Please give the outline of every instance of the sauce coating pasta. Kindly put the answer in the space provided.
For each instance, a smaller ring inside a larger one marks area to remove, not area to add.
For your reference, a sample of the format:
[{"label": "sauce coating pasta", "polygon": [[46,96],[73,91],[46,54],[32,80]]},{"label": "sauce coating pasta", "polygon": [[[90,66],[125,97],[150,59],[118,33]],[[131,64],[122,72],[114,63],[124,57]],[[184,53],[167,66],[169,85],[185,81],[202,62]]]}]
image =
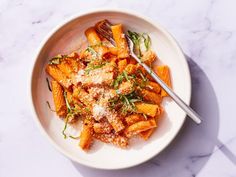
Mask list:
[{"label": "sauce coating pasta", "polygon": [[[168,96],[166,93],[136,61],[130,56],[128,44],[125,37],[122,24],[114,24],[108,23],[112,26],[106,28],[114,38],[112,43],[98,33],[96,29],[96,25],[88,28],[85,32],[88,44],[86,50],[76,51],[67,55],[59,55],[51,59],[45,69],[48,75],[51,76],[52,92],[55,110],[58,116],[66,122],[62,132],[65,138],[71,137],[79,141],[79,145],[83,150],[88,151],[96,140],[112,144],[121,148],[126,148],[129,144],[129,139],[139,135],[143,140],[148,140],[158,126],[158,122],[164,110],[161,105],[163,98]],[[128,31],[129,36],[135,45],[135,52],[140,59],[151,67],[153,67],[153,63],[157,58],[155,52],[151,50],[151,38],[146,34],[142,34]],[[160,66],[154,66],[154,70],[170,88],[171,82],[170,70],[168,66],[164,65]],[[69,135],[66,130],[67,126],[78,121],[82,122],[82,129],[80,135],[76,138]]]}]

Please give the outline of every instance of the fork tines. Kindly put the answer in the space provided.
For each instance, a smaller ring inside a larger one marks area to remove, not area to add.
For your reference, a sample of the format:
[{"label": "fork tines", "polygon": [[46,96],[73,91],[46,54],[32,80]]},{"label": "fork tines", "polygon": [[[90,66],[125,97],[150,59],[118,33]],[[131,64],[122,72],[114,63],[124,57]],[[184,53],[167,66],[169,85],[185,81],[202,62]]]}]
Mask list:
[{"label": "fork tines", "polygon": [[112,45],[115,45],[115,41],[114,41],[112,32],[111,28],[112,24],[106,19],[105,19],[101,21],[99,21],[99,22],[95,24],[95,29],[99,35],[100,34],[103,37],[107,39]]}]

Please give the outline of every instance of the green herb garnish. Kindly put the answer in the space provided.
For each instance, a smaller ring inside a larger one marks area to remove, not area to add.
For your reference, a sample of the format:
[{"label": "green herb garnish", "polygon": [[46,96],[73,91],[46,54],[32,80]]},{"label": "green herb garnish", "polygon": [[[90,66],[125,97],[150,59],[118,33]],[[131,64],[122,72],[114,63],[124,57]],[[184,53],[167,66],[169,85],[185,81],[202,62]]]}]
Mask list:
[{"label": "green herb garnish", "polygon": [[63,59],[68,58],[74,58],[74,56],[66,55],[62,55],[60,54],[50,59],[48,63],[51,64],[60,64]]},{"label": "green herb garnish", "polygon": [[65,100],[68,113],[70,113],[72,109],[71,108],[71,107],[67,98],[67,93],[68,92],[64,91],[64,96]]},{"label": "green herb garnish", "polygon": [[116,79],[113,83],[113,86],[116,90],[118,88],[120,83],[123,81],[124,77],[124,75],[123,74],[119,74]]},{"label": "green herb garnish", "polygon": [[130,80],[128,76],[126,71],[123,71],[123,75],[128,82]]},{"label": "green herb garnish", "polygon": [[96,65],[90,62],[87,66],[85,70],[85,74],[88,75],[92,69],[93,70],[98,69],[104,66],[106,63],[103,63]]},{"label": "green herb garnish", "polygon": [[135,102],[139,102],[142,101],[142,98],[141,98],[137,95],[135,91],[133,91],[133,92],[127,95],[119,94],[118,98],[114,98],[109,100],[109,106],[112,110],[116,105],[121,105],[120,110],[123,115],[125,115],[129,112],[136,112],[136,109]]},{"label": "green herb garnish", "polygon": [[89,113],[92,111],[90,109],[86,107],[85,110],[88,114]]},{"label": "green herb garnish", "polygon": [[122,95],[123,99],[124,97],[125,104],[130,105],[130,103],[128,99],[125,95]]},{"label": "green herb garnish", "polygon": [[121,109],[122,109],[122,113],[131,112],[136,112],[136,109],[135,102],[143,101],[142,100],[135,92],[133,92],[127,95],[120,95],[120,99],[123,103],[123,105]]},{"label": "green herb garnish", "polygon": [[105,40],[104,42],[102,42],[104,41],[100,42],[94,45],[92,45],[88,46],[92,48],[99,47],[105,45],[108,45],[109,43],[108,41],[108,44],[106,44]]},{"label": "green herb garnish", "polygon": [[52,91],[49,80],[50,79],[46,78],[47,85],[50,92],[52,92]]},{"label": "green herb garnish", "polygon": [[77,115],[81,113],[82,112],[74,107],[71,107],[69,102],[67,98],[67,92],[65,91],[64,93],[65,103],[66,101],[67,113],[64,127],[62,131],[62,135],[63,133],[65,140],[67,137],[67,136],[65,132],[67,128],[68,123],[71,117],[72,118],[73,118]]},{"label": "green herb garnish", "polygon": [[145,87],[147,83],[149,80],[146,76],[144,76],[141,70],[138,70],[138,72],[142,79],[142,81],[140,85],[140,87]]},{"label": "green herb garnish", "polygon": [[147,77],[143,75],[142,71],[138,70],[139,74],[144,82],[147,82],[148,80],[148,78]]},{"label": "green herb garnish", "polygon": [[140,58],[141,58],[141,50],[140,45],[142,37],[142,35],[138,34],[140,33],[128,31],[128,35],[131,40],[133,41],[134,45],[134,51],[136,55]]},{"label": "green herb garnish", "polygon": [[151,39],[149,35],[145,33],[143,33],[142,36],[144,40],[144,44],[146,48],[146,52],[147,51],[150,49],[151,43]]},{"label": "green herb garnish", "polygon": [[57,112],[51,108],[49,101],[46,101],[47,104],[49,109],[53,112]]},{"label": "green herb garnish", "polygon": [[128,31],[128,35],[131,40],[133,41],[134,45],[134,51],[136,55],[140,58],[142,57],[142,52],[145,52],[141,50],[141,46],[144,45],[146,49],[146,51],[150,50],[151,44],[151,40],[150,36],[146,33],[142,33],[142,34],[135,32]]},{"label": "green herb garnish", "polygon": [[63,130],[62,129],[62,133],[64,137],[65,140],[67,137],[67,136],[65,132],[66,131],[69,119],[68,115],[67,117],[66,115],[66,119]]},{"label": "green herb garnish", "polygon": [[131,103],[139,102],[143,100],[140,98],[135,98],[137,99],[134,98],[129,100]]},{"label": "green herb garnish", "polygon": [[98,53],[93,49],[94,48],[90,46],[88,47],[86,48],[88,49],[84,50],[90,53],[91,53],[93,59],[99,58],[98,57]]},{"label": "green herb garnish", "polygon": [[134,103],[126,102],[125,100],[125,102],[121,108],[121,112],[124,114],[127,114],[127,112],[135,112],[136,111],[136,107]]},{"label": "green herb garnish", "polygon": [[70,138],[75,139],[79,139],[81,137],[79,136],[75,136],[69,135]]},{"label": "green herb garnish", "polygon": [[63,59],[63,55],[58,55],[54,57],[49,60],[49,64],[60,64],[62,59]]},{"label": "green herb garnish", "polygon": [[126,71],[123,71],[122,73],[118,75],[116,79],[114,80],[112,84],[115,89],[118,89],[119,85],[121,84],[124,79],[127,79],[125,80],[130,81],[130,79],[134,79],[137,77],[133,74],[134,75],[128,75]]},{"label": "green herb garnish", "polygon": [[64,135],[64,139],[68,138],[67,137],[66,133],[65,135],[65,131],[67,128],[68,123],[69,119],[69,116],[72,114],[70,114],[72,110],[69,103],[67,99],[67,92],[64,92],[64,96],[66,104],[67,110],[67,114],[65,123],[62,133]]}]

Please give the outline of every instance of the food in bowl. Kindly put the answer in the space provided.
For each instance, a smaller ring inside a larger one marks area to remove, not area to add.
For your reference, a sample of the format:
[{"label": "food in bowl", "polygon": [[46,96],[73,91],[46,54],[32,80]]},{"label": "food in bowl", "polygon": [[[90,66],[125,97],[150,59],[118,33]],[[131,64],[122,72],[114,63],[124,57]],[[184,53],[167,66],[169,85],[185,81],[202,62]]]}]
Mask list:
[{"label": "food in bowl", "polygon": [[[79,146],[86,151],[90,149],[94,139],[100,140],[105,143],[110,143],[122,148],[126,148],[129,143],[129,139],[138,136],[147,141],[157,127],[158,121],[161,117],[164,110],[161,104],[164,97],[168,96],[164,90],[160,87],[137,61],[130,56],[129,49],[123,30],[122,24],[112,24],[106,20],[102,20],[85,31],[88,44],[83,43],[79,50],[67,55],[58,55],[50,59],[45,69],[47,73],[52,79],[50,82],[47,78],[49,88],[52,92],[54,102],[55,112],[65,123],[64,129],[62,131],[64,138],[68,137],[79,140]],[[152,64],[157,58],[156,54],[151,48],[151,40],[147,33],[140,34],[140,33],[128,31],[128,35],[134,43],[136,55],[144,62],[154,69],[152,71],[157,73],[167,85],[171,87],[170,71],[168,65],[157,65],[153,66]],[[80,121],[83,126],[80,134],[76,137],[69,135],[66,131],[67,127],[76,123]],[[111,42],[100,33],[99,27],[102,22],[108,24],[107,31],[111,33],[114,38]],[[49,109],[52,109],[48,101]]]}]

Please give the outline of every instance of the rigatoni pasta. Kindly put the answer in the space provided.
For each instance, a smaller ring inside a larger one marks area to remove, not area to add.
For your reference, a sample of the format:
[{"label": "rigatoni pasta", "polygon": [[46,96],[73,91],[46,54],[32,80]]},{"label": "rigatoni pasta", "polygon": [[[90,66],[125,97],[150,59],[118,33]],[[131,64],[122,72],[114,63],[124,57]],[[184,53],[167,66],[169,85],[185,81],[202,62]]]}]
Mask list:
[{"label": "rigatoni pasta", "polygon": [[48,65],[46,68],[46,72],[54,79],[58,82],[65,88],[69,88],[71,85],[71,81],[66,76],[57,66],[53,65]]},{"label": "rigatoni pasta", "polygon": [[65,100],[64,96],[64,92],[63,88],[57,81],[53,80],[54,81],[51,81],[53,97],[55,108],[56,112],[59,117],[64,117],[67,113],[67,109]]},{"label": "rigatoni pasta", "polygon": [[84,150],[89,150],[90,147],[92,143],[93,139],[92,136],[93,138],[93,129],[91,121],[90,121],[86,119],[84,122],[82,130],[80,135],[80,139],[79,146]]},{"label": "rigatoni pasta", "polygon": [[100,38],[96,32],[94,27],[89,27],[91,28],[88,28],[85,32],[86,37],[90,46],[99,45],[101,42]]},{"label": "rigatoni pasta", "polygon": [[[156,68],[156,72],[157,74],[167,85],[168,86],[171,88],[171,81],[169,67],[166,65],[162,66],[157,66]],[[161,90],[161,95],[162,97],[167,96],[169,95],[164,91],[164,89]]]},{"label": "rigatoni pasta", "polygon": [[125,135],[129,138],[142,132],[153,128],[157,126],[156,123],[156,122],[152,117],[152,119],[141,121],[135,123],[126,128],[125,133]]},{"label": "rigatoni pasta", "polygon": [[[85,32],[85,36],[89,45],[85,48],[67,55],[57,55],[51,59],[45,69],[47,73],[52,78],[51,84],[55,110],[57,115],[66,123],[62,132],[65,138],[69,137],[79,141],[79,147],[87,152],[97,140],[105,143],[109,143],[122,148],[128,147],[130,138],[140,137],[147,141],[161,124],[157,126],[157,120],[162,117],[163,108],[161,104],[165,96],[168,96],[164,91],[140,65],[130,56],[128,44],[125,37],[122,24],[117,24],[113,25],[109,23],[110,25],[107,29],[113,37],[114,41],[109,41],[100,35],[97,31],[97,25],[89,27]],[[128,31],[128,35],[134,43],[135,51],[140,60],[153,67],[153,63],[157,58],[155,52],[151,50],[151,44],[150,37],[146,34],[142,34]],[[171,78],[169,67],[165,65],[163,66],[155,66],[154,70],[167,85],[171,87]],[[78,137],[74,137],[66,130],[69,125],[77,126],[76,122],[82,124],[82,129]],[[145,49],[142,49],[141,42],[144,42]]]},{"label": "rigatoni pasta", "polygon": [[111,28],[114,40],[115,40],[117,49],[117,57],[120,58],[128,58],[129,56],[129,50],[127,42],[122,28],[122,24],[116,24],[118,25],[111,26]]}]

